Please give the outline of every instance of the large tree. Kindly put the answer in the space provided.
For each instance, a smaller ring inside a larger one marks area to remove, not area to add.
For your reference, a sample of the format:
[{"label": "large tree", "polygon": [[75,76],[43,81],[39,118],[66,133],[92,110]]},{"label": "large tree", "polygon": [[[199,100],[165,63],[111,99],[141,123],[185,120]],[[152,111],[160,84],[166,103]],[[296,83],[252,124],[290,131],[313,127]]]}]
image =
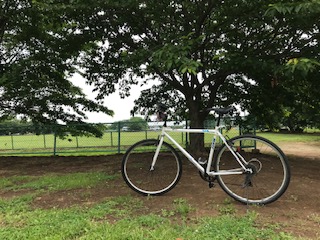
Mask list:
[{"label": "large tree", "polygon": [[[99,19],[100,30],[105,32],[103,44],[87,51],[90,58],[84,58],[84,73],[89,83],[94,85],[102,97],[114,91],[114,86],[118,84],[123,95],[130,94],[130,84],[137,84],[140,77],[144,78],[145,83],[154,84],[150,89],[143,91],[136,103],[135,111],[143,111],[159,102],[167,104],[173,113],[189,117],[191,128],[202,128],[204,120],[208,115],[207,108],[237,103],[248,108],[251,112],[258,113],[257,109],[270,108],[276,111],[286,78],[282,73],[282,68],[289,59],[301,57],[312,53],[319,52],[317,44],[312,44],[319,37],[319,17],[311,12],[307,15],[297,14],[288,16],[267,13],[273,1],[258,1],[235,0],[226,1],[202,0],[177,1],[171,0],[158,1],[154,0],[144,1],[128,0],[126,1],[95,1],[91,3],[95,18]],[[191,147],[198,150],[203,144],[203,137],[198,135],[191,137]]]},{"label": "large tree", "polygon": [[[109,109],[96,101],[88,100],[81,90],[69,82],[68,78],[75,72],[78,58],[84,48],[88,47],[93,38],[85,34],[79,34],[73,19],[77,13],[69,6],[62,4],[45,4],[49,1],[19,0],[5,0],[0,2],[0,118],[19,115],[30,120],[37,124],[74,123],[83,123],[86,111],[102,111],[108,114],[113,114]],[[81,133],[87,131],[97,134],[96,129],[89,127],[87,128],[79,125]]]},{"label": "large tree", "polygon": [[[266,127],[270,129],[275,129],[283,127],[288,127],[290,131],[302,131],[306,126],[320,127],[320,119],[320,92],[318,91],[320,71],[320,53],[317,49],[319,48],[320,32],[320,25],[318,17],[320,13],[320,0],[312,0],[310,1],[285,1],[271,4],[266,13],[269,17],[281,18],[285,19],[288,24],[287,28],[294,32],[295,31],[300,33],[299,39],[288,38],[289,44],[293,40],[298,43],[295,52],[296,54],[289,57],[285,65],[281,66],[276,74],[277,77],[273,79],[272,84],[267,92],[271,94],[263,94],[266,90],[261,88],[255,93],[255,99],[259,101],[251,102],[247,107],[255,116],[256,120],[262,127]],[[270,104],[270,97],[276,101]]]},{"label": "large tree", "polygon": [[[147,0],[69,0],[65,1],[53,0],[24,0],[14,1],[6,0],[2,6],[1,29],[7,29],[5,35],[1,34],[1,41],[7,51],[1,50],[2,91],[10,93],[6,99],[18,96],[7,79],[15,79],[17,85],[28,78],[19,94],[31,91],[34,97],[28,102],[21,100],[28,108],[41,97],[44,103],[52,99],[63,99],[34,109],[35,114],[41,110],[43,116],[63,113],[59,106],[69,92],[73,97],[81,94],[71,85],[67,88],[72,91],[54,91],[55,94],[65,93],[64,97],[48,97],[43,91],[51,96],[53,88],[62,90],[65,86],[65,74],[74,72],[74,66],[78,66],[88,83],[95,86],[99,101],[119,87],[121,96],[125,97],[130,94],[130,85],[147,83],[152,86],[143,92],[137,101],[134,111],[155,110],[153,107],[160,102],[168,105],[172,116],[188,117],[192,128],[202,128],[204,120],[208,115],[207,108],[237,103],[254,113],[259,113],[258,109],[276,109],[288,84],[282,68],[290,59],[319,54],[317,43],[319,36],[319,19],[316,13],[284,15],[280,13],[270,13],[270,6],[278,7],[273,3],[296,3],[294,0],[262,1],[232,0],[228,1],[212,0]],[[203,145],[203,136],[196,135],[191,137],[191,148],[200,149]],[[29,79],[34,79],[31,85],[38,86],[39,92],[34,94],[34,87],[28,88]],[[14,7],[6,8],[6,3],[17,3]],[[6,109],[19,100],[14,98]],[[44,86],[50,86],[51,91],[47,92]],[[14,44],[7,39],[15,39]],[[74,100],[72,106],[77,106]]]}]

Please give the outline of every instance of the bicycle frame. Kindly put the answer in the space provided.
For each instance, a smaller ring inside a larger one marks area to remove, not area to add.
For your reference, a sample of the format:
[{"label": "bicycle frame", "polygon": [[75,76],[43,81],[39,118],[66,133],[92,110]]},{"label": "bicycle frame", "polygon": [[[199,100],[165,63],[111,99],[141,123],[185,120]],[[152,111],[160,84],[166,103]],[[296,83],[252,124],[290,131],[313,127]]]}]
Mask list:
[{"label": "bicycle frame", "polygon": [[[162,145],[165,137],[167,137],[182,153],[186,157],[202,174],[206,174],[211,177],[219,175],[243,174],[245,172],[251,172],[251,169],[246,168],[245,164],[249,164],[245,160],[240,154],[233,150],[231,146],[228,143],[225,137],[220,133],[219,129],[223,128],[223,126],[212,129],[175,129],[167,127],[163,127],[162,130],[157,148],[151,166],[150,171],[154,170],[155,165]],[[168,132],[174,132],[197,133],[201,133],[205,134],[206,133],[213,134],[213,136],[207,163],[206,169],[187,151],[176,141],[170,136]],[[215,148],[216,140],[219,136],[223,143],[230,151],[240,166],[236,169],[225,170],[221,171],[210,171],[213,159]]]}]

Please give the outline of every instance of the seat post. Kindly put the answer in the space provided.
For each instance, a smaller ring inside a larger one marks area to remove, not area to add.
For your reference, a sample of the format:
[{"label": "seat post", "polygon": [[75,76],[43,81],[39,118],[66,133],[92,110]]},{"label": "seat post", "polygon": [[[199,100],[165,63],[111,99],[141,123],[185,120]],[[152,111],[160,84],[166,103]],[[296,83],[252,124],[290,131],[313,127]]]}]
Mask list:
[{"label": "seat post", "polygon": [[220,124],[221,114],[218,115],[217,125],[215,126],[219,126]]}]

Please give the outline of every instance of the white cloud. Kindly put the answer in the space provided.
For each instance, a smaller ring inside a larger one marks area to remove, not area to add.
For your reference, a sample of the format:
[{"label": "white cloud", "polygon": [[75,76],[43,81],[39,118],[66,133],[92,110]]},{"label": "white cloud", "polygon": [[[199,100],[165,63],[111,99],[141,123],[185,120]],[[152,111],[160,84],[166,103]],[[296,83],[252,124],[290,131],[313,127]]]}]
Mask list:
[{"label": "white cloud", "polygon": [[[130,96],[123,99],[121,99],[118,92],[116,92],[110,95],[105,97],[104,101],[104,105],[110,109],[114,111],[114,116],[112,117],[102,113],[97,113],[87,112],[88,120],[87,118],[86,122],[97,123],[111,123],[117,121],[131,119],[130,111],[134,108],[134,100],[138,98],[140,94],[141,88],[138,86],[133,86],[130,92]],[[93,87],[86,84],[84,79],[79,74],[75,74],[72,78],[69,79],[74,85],[80,87],[90,100],[94,100],[97,94],[92,91]]]}]

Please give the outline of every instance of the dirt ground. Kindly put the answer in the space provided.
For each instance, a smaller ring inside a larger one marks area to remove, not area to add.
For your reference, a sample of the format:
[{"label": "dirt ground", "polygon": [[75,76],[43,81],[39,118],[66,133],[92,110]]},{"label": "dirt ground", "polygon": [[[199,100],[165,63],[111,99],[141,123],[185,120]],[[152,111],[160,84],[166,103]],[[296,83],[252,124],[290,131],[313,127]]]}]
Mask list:
[{"label": "dirt ground", "polygon": [[[219,207],[224,205],[228,197],[217,184],[214,188],[208,188],[208,184],[200,178],[195,168],[188,163],[184,162],[182,178],[178,185],[171,191],[162,196],[150,198],[138,195],[127,186],[120,176],[120,170],[122,155],[112,156],[80,157],[0,157],[0,177],[4,177],[16,175],[42,175],[50,173],[57,174],[92,171],[105,171],[109,174],[119,174],[119,178],[90,189],[80,189],[50,193],[45,193],[37,197],[33,203],[34,207],[46,208],[59,207],[67,207],[77,204],[89,205],[100,202],[109,197],[130,195],[140,198],[144,203],[144,213],[159,213],[171,206],[174,200],[181,198],[186,199],[194,210],[188,215],[189,219],[194,218],[200,218],[204,216],[216,216],[220,214]],[[237,214],[244,215],[249,209],[258,213],[258,225],[273,224],[278,231],[284,231],[306,239],[320,239],[320,155],[320,142],[311,145],[302,142],[281,144],[280,146],[289,158],[292,174],[291,181],[288,189],[282,197],[275,202],[263,207],[248,206],[235,202],[231,202]],[[9,198],[26,193],[24,191],[5,191],[0,189],[0,197]]]}]

